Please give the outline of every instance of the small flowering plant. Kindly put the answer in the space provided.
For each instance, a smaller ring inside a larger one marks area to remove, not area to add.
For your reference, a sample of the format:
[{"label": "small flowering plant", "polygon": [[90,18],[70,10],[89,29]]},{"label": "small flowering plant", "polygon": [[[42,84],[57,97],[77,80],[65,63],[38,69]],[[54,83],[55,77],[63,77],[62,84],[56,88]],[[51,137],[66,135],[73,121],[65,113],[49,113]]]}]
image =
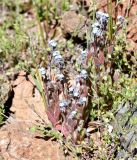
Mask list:
[{"label": "small flowering plant", "polygon": [[[109,36],[109,28],[110,14],[97,11],[95,15],[95,21],[89,26],[91,30],[89,34],[91,39],[90,40],[87,47],[76,43],[72,53],[70,49],[67,45],[61,50],[59,50],[60,46],[57,41],[53,40],[48,41],[47,58],[46,56],[48,62],[45,68],[41,66],[37,71],[37,75],[34,77],[37,85],[40,80],[42,87],[37,86],[44,100],[46,108],[46,113],[52,125],[47,130],[47,126],[44,126],[44,136],[56,139],[64,145],[65,153],[74,152],[79,155],[85,157],[91,155],[89,159],[92,159],[94,150],[93,139],[95,132],[103,132],[99,135],[99,143],[104,144],[103,134],[107,130],[111,135],[112,127],[105,127],[105,120],[104,116],[108,110],[113,109],[121,100],[122,94],[121,90],[123,83],[119,82],[121,79],[121,70],[123,73],[123,68],[127,72],[128,70],[126,65],[124,65],[125,62],[121,60],[125,54],[123,53],[125,45],[123,42],[123,38],[119,39],[119,31],[123,31],[126,24],[125,20],[122,16],[118,16],[114,27],[113,25],[112,40]],[[113,151],[114,144],[111,151],[111,144],[107,142],[107,148],[109,152]]]},{"label": "small flowering plant", "polygon": [[[77,140],[80,134],[80,127],[77,127],[82,123],[84,127],[85,115],[85,110],[87,109],[88,99],[88,89],[89,89],[87,84],[88,80],[88,71],[83,67],[82,66],[80,72],[76,71],[76,75],[71,77],[69,72],[66,73],[65,70],[67,63],[66,63],[64,58],[61,54],[57,49],[57,43],[55,40],[51,40],[48,45],[50,49],[48,58],[50,63],[48,64],[47,68],[41,67],[39,70],[40,73],[44,83],[44,88],[47,102],[47,109],[46,111],[49,119],[54,127],[62,133],[66,138],[71,135],[72,135],[73,140]],[[86,64],[86,61],[87,51],[82,51],[83,56],[81,60],[82,60],[82,62]],[[82,130],[82,125],[81,128]]]},{"label": "small flowering plant", "polygon": [[[74,62],[73,56],[69,59],[68,63],[64,57],[58,49],[58,44],[55,40],[51,40],[48,42],[49,50],[48,59],[49,63],[46,68],[40,68],[39,70],[41,74],[42,78],[44,82],[44,87],[47,107],[46,111],[49,119],[54,127],[63,134],[66,138],[71,136],[75,143],[76,141],[81,139],[82,130],[88,118],[88,114],[89,106],[91,99],[89,102],[89,96],[93,91],[94,85],[91,81],[90,73],[91,67],[90,69],[89,63],[92,59],[94,65],[96,69],[97,77],[97,84],[100,79],[100,68],[102,65],[105,69],[107,65],[108,65],[105,60],[106,48],[108,51],[111,44],[109,43],[108,34],[107,36],[109,18],[109,14],[100,11],[96,11],[96,18],[95,22],[91,26],[92,29],[91,36],[90,48],[85,50],[81,49],[80,53],[76,58]],[[118,19],[118,25],[120,26],[124,24],[124,19],[119,16]],[[77,66],[72,69],[69,65],[69,70],[66,71],[67,66],[69,63]],[[98,86],[96,85],[96,91],[98,95]],[[113,50],[113,45],[112,47],[111,53]]]}]

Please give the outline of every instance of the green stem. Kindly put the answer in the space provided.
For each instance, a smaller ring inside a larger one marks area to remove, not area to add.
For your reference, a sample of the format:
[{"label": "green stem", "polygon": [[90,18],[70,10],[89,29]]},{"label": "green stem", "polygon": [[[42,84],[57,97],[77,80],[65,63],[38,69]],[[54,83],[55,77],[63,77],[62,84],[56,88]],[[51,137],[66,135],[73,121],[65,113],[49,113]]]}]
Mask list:
[{"label": "green stem", "polygon": [[36,73],[32,75],[35,76],[36,76],[36,77],[42,88],[42,91],[39,90],[40,94],[42,98],[45,109],[46,110],[47,110],[48,104],[47,103],[47,99],[44,89],[43,90],[44,86],[43,83],[42,78],[37,65],[36,62],[34,55],[34,51],[32,48],[31,52],[32,56],[32,60],[34,63],[34,65],[36,69]]},{"label": "green stem", "polygon": [[112,41],[113,35],[113,25],[112,12],[112,0],[108,0],[108,6],[109,20],[109,29],[108,27],[109,31],[109,40]]},{"label": "green stem", "polygon": [[42,98],[45,109],[46,111],[47,109],[47,100],[43,87],[44,89],[42,78],[40,73],[37,67],[36,68],[36,75],[38,79],[38,80],[40,83],[42,87],[42,92],[40,93]]},{"label": "green stem", "polygon": [[96,0],[93,0],[93,24],[95,22],[96,12]]},{"label": "green stem", "polygon": [[[49,15],[50,5],[49,7],[50,1],[48,0],[46,0],[46,10],[45,14],[46,22],[46,31],[48,37],[49,24]],[[48,38],[47,36],[46,38]]]},{"label": "green stem", "polygon": [[41,24],[40,18],[38,14],[38,10],[35,0],[34,2],[35,10],[37,22],[39,27],[40,35],[42,39],[42,42],[44,49],[46,45],[45,40],[44,32]]}]

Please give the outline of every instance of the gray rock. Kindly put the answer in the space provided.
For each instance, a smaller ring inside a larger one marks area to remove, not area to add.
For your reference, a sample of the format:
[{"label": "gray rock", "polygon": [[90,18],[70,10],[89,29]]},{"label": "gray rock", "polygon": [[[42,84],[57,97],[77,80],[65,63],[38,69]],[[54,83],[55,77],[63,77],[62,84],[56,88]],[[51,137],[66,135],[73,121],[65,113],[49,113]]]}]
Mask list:
[{"label": "gray rock", "polygon": [[119,106],[119,108],[116,113],[115,116],[115,120],[111,123],[114,128],[114,132],[119,136],[120,134],[120,143],[121,149],[117,154],[116,159],[118,159],[118,160],[122,158],[125,159],[136,159],[137,153],[137,107],[135,103],[131,104],[128,102],[125,103]]},{"label": "gray rock", "polygon": [[11,90],[11,85],[4,76],[0,74],[0,126],[3,122],[4,116],[4,109],[5,111],[4,106],[4,105],[10,96],[12,89]]},{"label": "gray rock", "polygon": [[126,113],[129,109],[129,107],[128,103],[125,103],[124,107],[123,105],[120,105],[120,107],[118,111],[118,114],[122,114]]},{"label": "gray rock", "polygon": [[5,79],[3,79],[5,78],[0,75],[0,104],[4,104],[8,99],[11,93],[12,88],[11,90],[11,84]]}]

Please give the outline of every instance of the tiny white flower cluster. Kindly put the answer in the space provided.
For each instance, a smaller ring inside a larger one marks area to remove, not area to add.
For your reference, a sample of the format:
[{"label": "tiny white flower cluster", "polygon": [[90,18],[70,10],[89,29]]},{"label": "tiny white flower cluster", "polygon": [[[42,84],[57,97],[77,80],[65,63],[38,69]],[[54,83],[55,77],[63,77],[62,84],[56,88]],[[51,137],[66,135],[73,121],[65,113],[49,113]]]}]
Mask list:
[{"label": "tiny white flower cluster", "polygon": [[63,81],[65,77],[64,76],[63,74],[57,74],[56,76],[57,80],[62,81]]},{"label": "tiny white flower cluster", "polygon": [[125,24],[125,18],[122,16],[120,15],[116,18],[118,19],[118,23],[121,25]]},{"label": "tiny white flower cluster", "polygon": [[76,87],[73,91],[73,94],[74,98],[78,98],[80,95],[79,91]]},{"label": "tiny white flower cluster", "polygon": [[61,55],[60,51],[57,50],[57,42],[54,40],[50,40],[48,43],[50,50],[51,48],[51,52],[52,56],[51,54],[52,58],[52,63],[56,66],[61,69],[62,67],[63,69],[64,64],[64,60],[62,56]]},{"label": "tiny white flower cluster", "polygon": [[99,23],[97,22],[96,22],[92,25],[93,31],[92,29],[92,34],[97,37],[102,37],[103,33],[102,29],[101,28]]},{"label": "tiny white flower cluster", "polygon": [[87,97],[80,97],[79,101],[78,102],[79,105],[85,105],[87,101]]},{"label": "tiny white flower cluster", "polygon": [[62,59],[62,56],[61,56],[59,51],[54,51],[52,55],[54,57],[52,58],[59,57],[60,58],[61,57]]},{"label": "tiny white flower cluster", "polygon": [[64,60],[60,52],[60,51],[57,50],[57,42],[54,40],[50,40],[48,43],[48,44],[51,49],[50,53],[51,59],[51,66],[55,67],[58,71],[57,70],[56,76],[55,76],[57,81],[63,81],[65,78],[63,74],[61,73],[61,69],[63,69],[64,65]]},{"label": "tiny white flower cluster", "polygon": [[60,100],[59,107],[60,105],[60,110],[63,112],[65,112],[67,107],[69,106],[70,102],[66,100],[62,100],[61,102]]},{"label": "tiny white flower cluster", "polygon": [[86,50],[82,50],[80,56],[79,54],[78,63],[81,65],[83,65],[86,61],[88,51]]},{"label": "tiny white flower cluster", "polygon": [[96,12],[96,18],[99,23],[103,26],[106,27],[107,24],[109,19],[109,15],[106,13],[104,13],[100,11]]},{"label": "tiny white flower cluster", "polygon": [[44,67],[40,67],[42,68],[39,68],[39,72],[40,72],[43,78],[45,78],[46,74],[46,69]]},{"label": "tiny white flower cluster", "polygon": [[88,75],[87,71],[84,69],[82,69],[80,73],[80,77],[84,79],[87,79]]},{"label": "tiny white flower cluster", "polygon": [[64,60],[59,51],[53,51],[52,55],[53,59],[53,61],[52,61],[54,65],[55,65],[59,68],[61,68],[59,69],[63,68],[64,64]]},{"label": "tiny white flower cluster", "polygon": [[50,40],[48,43],[49,47],[53,50],[56,48],[57,44],[58,43],[54,40]]},{"label": "tiny white flower cluster", "polygon": [[72,85],[69,89],[69,93],[73,93],[74,89],[74,87]]},{"label": "tiny white flower cluster", "polygon": [[73,99],[77,99],[77,104],[82,105],[86,104],[87,98],[88,97],[84,97],[82,96],[81,98],[80,93],[80,92],[78,88],[72,86],[72,87],[69,88],[69,93],[75,98]]},{"label": "tiny white flower cluster", "polygon": [[[94,39],[93,37],[102,37],[104,35],[107,28],[107,26],[109,19],[109,15],[108,13],[104,13],[100,11],[97,11],[96,14],[96,20],[94,24],[92,24],[92,28],[91,37]],[[119,15],[117,18],[118,22],[117,23],[121,25],[121,26],[125,24],[125,19],[124,17]]]},{"label": "tiny white flower cluster", "polygon": [[78,112],[77,109],[75,110],[69,113],[71,114],[68,116],[68,119],[74,119],[76,116]]},{"label": "tiny white flower cluster", "polygon": [[104,32],[106,29],[109,18],[109,15],[106,13],[104,13],[100,11],[96,12],[96,21],[92,26],[92,33],[91,34],[95,37],[102,37],[104,33]]}]

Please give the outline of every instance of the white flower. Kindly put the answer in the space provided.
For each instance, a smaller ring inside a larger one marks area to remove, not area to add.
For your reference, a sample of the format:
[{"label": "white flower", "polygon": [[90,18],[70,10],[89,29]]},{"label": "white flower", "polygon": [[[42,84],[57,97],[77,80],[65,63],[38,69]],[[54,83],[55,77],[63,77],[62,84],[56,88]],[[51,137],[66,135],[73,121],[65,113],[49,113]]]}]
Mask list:
[{"label": "white flower", "polygon": [[101,25],[105,24],[104,25],[108,22],[109,16],[107,13],[104,13],[100,11],[96,12],[96,18],[101,24]]},{"label": "white flower", "polygon": [[57,74],[56,76],[57,80],[62,81],[64,80],[64,75],[62,74]]},{"label": "white flower", "polygon": [[60,55],[60,52],[58,51],[54,51],[52,55],[54,56],[52,57],[55,57]]},{"label": "white flower", "polygon": [[59,54],[57,54],[54,56],[53,63],[59,67],[59,68],[63,68],[64,64],[64,62],[63,57]]},{"label": "white flower", "polygon": [[113,129],[113,126],[112,125],[108,125],[108,132],[111,133],[112,133]]},{"label": "white flower", "polygon": [[82,78],[86,79],[88,76],[88,74],[86,70],[84,69],[82,69],[80,74],[81,78]]},{"label": "white flower", "polygon": [[74,91],[74,87],[72,85],[69,89],[69,93],[72,93]]},{"label": "white flower", "polygon": [[94,36],[98,37],[102,37],[103,33],[103,31],[99,28],[95,27],[97,28],[93,28],[92,32]]},{"label": "white flower", "polygon": [[78,104],[83,105],[87,102],[87,97],[80,97],[79,102],[78,100]]},{"label": "white flower", "polygon": [[61,55],[59,54],[58,54],[54,56],[54,62],[57,64],[62,62],[63,64],[63,59]]},{"label": "white flower", "polygon": [[57,46],[57,42],[54,40],[50,40],[48,43],[49,47],[54,48]]},{"label": "white flower", "polygon": [[87,55],[87,50],[82,50],[81,53],[80,57],[81,61],[82,65],[83,63],[86,59]]},{"label": "white flower", "polygon": [[59,103],[60,109],[63,113],[64,112],[66,111],[66,108],[69,104],[69,102],[65,100],[63,100]]},{"label": "white flower", "polygon": [[87,54],[87,50],[82,50],[81,53],[81,55],[86,55]]},{"label": "white flower", "polygon": [[68,119],[72,119],[76,117],[78,111],[76,110],[75,110],[71,112],[68,118]]},{"label": "white flower", "polygon": [[92,28],[100,28],[101,27],[99,22],[96,22],[92,24]]},{"label": "white flower", "polygon": [[59,55],[55,55],[54,58],[56,60],[62,59],[62,57],[59,53]]},{"label": "white flower", "polygon": [[92,24],[92,34],[97,37],[101,37],[103,34],[102,26],[101,25],[99,22],[96,22]]},{"label": "white flower", "polygon": [[78,98],[80,95],[79,91],[76,89],[74,89],[73,92],[73,96],[76,98]]},{"label": "white flower", "polygon": [[67,102],[65,101],[63,101],[59,103],[59,105],[62,109],[62,107],[66,107],[67,106]]},{"label": "white flower", "polygon": [[39,70],[39,71],[41,74],[41,75],[45,77],[46,73],[46,69],[43,67],[42,66]]},{"label": "white flower", "polygon": [[103,34],[102,28],[100,27],[102,27],[100,23],[99,22],[95,22],[92,26],[92,34],[97,37],[101,37]]},{"label": "white flower", "polygon": [[125,20],[125,18],[124,17],[119,15],[118,18],[117,16],[118,21],[121,25],[124,24]]}]

